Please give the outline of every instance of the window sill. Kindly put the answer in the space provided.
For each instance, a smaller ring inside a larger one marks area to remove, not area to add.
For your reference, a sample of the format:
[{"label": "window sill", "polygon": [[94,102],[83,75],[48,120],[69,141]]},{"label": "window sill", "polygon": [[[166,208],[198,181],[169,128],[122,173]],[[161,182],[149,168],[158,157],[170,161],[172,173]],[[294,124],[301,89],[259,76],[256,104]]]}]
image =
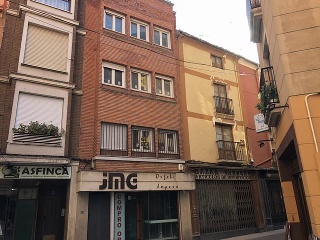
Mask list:
[{"label": "window sill", "polygon": [[40,67],[27,64],[23,63],[21,63],[21,66],[30,67],[30,68],[34,68],[42,70],[49,71],[62,74],[66,75],[70,74],[68,72],[64,71],[60,71],[52,69],[44,68]]},{"label": "window sill", "polygon": [[119,157],[101,156],[96,156],[92,159],[97,160],[101,160],[118,161],[136,162],[145,162],[162,163],[170,163],[183,164],[186,162],[180,159],[171,159],[173,160],[165,159],[147,158],[130,157]]},{"label": "window sill", "polygon": [[121,86],[113,85],[105,83],[102,83],[101,88],[104,90],[110,90],[116,92],[128,92],[127,88]]}]

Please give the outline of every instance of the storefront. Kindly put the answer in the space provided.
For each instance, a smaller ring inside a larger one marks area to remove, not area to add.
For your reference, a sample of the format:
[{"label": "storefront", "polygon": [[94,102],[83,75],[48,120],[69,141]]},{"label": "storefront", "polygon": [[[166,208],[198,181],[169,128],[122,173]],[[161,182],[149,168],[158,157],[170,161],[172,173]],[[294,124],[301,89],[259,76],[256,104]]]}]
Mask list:
[{"label": "storefront", "polygon": [[66,201],[67,189],[71,175],[71,167],[57,166],[36,166],[2,165],[0,168],[0,240],[24,240],[41,239],[52,240],[63,239],[66,208]]},{"label": "storefront", "polygon": [[[88,217],[87,232],[87,240],[114,239],[119,239],[133,240],[142,239],[146,240],[151,239],[179,239],[185,227],[191,226],[190,206],[188,190],[195,190],[195,182],[194,175],[182,173],[140,173],[118,172],[94,172],[84,171],[78,173],[78,190],[79,194],[87,194]],[[190,210],[188,211],[183,211],[182,207]],[[183,227],[183,221],[187,222]]]}]

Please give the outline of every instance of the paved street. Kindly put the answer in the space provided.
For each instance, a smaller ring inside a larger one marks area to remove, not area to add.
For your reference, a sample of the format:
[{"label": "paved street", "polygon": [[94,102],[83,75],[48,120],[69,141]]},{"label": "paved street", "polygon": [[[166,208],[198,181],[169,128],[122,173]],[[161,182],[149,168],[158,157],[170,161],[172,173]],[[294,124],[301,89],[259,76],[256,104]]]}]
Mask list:
[{"label": "paved street", "polygon": [[284,240],[285,236],[285,231],[284,229],[280,229],[280,230],[271,231],[267,232],[253,234],[236,237],[224,239],[225,240]]}]

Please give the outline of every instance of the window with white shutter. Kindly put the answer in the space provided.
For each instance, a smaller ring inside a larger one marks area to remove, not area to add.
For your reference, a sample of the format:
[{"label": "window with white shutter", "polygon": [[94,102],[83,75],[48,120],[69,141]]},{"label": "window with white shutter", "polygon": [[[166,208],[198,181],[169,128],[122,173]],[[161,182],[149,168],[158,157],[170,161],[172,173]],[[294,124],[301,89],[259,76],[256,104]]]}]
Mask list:
[{"label": "window with white shutter", "polygon": [[68,39],[69,37],[67,33],[64,33],[38,26],[33,24],[29,24],[28,29],[26,43],[24,58],[23,63],[24,64],[45,69],[56,70],[54,71],[65,72],[67,71],[68,50]]}]

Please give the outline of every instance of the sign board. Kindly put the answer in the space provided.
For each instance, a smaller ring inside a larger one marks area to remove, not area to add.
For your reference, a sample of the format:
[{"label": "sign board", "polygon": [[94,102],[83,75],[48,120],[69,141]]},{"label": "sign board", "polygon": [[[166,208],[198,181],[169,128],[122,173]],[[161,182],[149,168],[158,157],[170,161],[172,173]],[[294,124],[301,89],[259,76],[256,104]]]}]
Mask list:
[{"label": "sign board", "polygon": [[0,167],[0,179],[70,179],[71,177],[71,167],[57,166],[29,166],[5,165]]},{"label": "sign board", "polygon": [[125,194],[123,193],[115,193],[115,197],[114,216],[114,239],[121,240],[125,240]]},{"label": "sign board", "polygon": [[270,130],[269,129],[268,125],[265,124],[264,119],[264,115],[260,113],[261,114],[258,114],[254,115],[255,128],[257,133],[262,132]]},{"label": "sign board", "polygon": [[195,177],[193,174],[179,173],[140,173],[118,172],[103,172],[83,171],[78,173],[78,183],[77,190],[81,191],[147,191],[152,190],[157,191],[168,191],[172,190],[176,191],[183,190],[195,190]]}]

